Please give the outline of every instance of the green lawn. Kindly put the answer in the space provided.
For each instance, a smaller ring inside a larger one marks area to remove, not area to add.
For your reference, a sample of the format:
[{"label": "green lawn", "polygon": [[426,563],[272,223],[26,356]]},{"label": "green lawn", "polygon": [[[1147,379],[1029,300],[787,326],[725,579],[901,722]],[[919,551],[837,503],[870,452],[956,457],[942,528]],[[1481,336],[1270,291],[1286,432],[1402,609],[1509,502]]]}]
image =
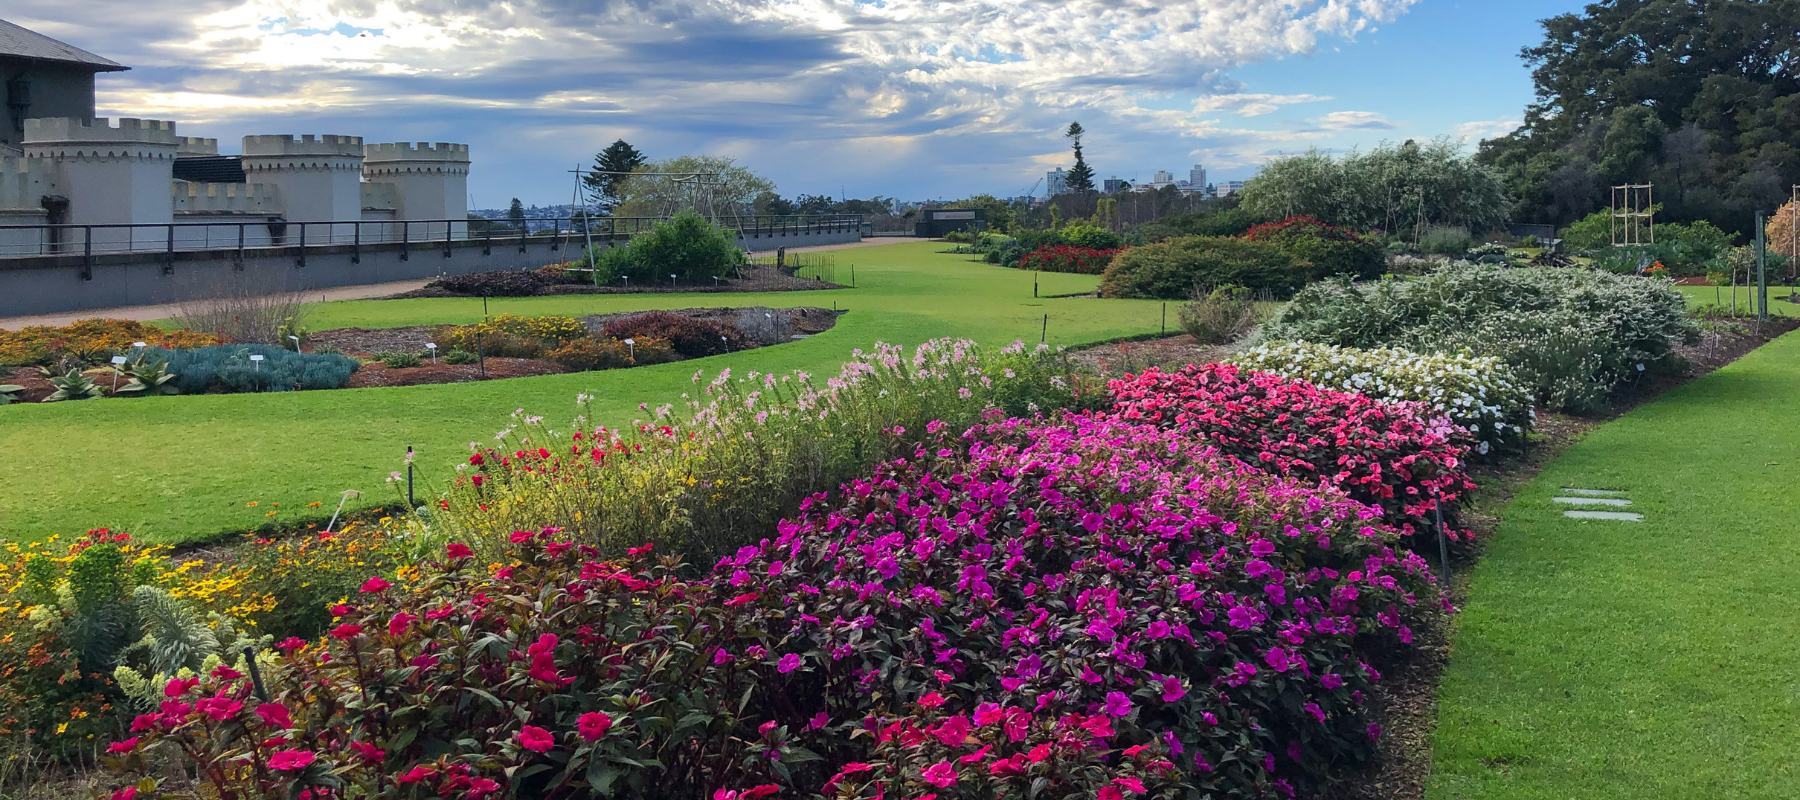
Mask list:
[{"label": "green lawn", "polygon": [[[343,489],[364,490],[366,507],[395,498],[383,479],[400,466],[406,445],[416,446],[428,484],[474,440],[488,439],[521,406],[555,420],[571,416],[576,393],[592,393],[603,422],[630,422],[639,402],[676,402],[696,369],[834,372],[852,349],[883,341],[911,344],[938,336],[961,336],[992,345],[1038,340],[1047,313],[1049,343],[1067,345],[1153,332],[1161,325],[1162,303],[1085,298],[1033,299],[1033,274],[969,262],[968,257],[938,253],[945,244],[916,242],[840,251],[840,275],[854,262],[857,288],[803,293],[571,296],[490,300],[492,313],[571,314],[707,305],[832,306],[851,310],[826,334],[779,347],[655,367],[463,384],[290,393],[154,398],[13,406],[0,411],[0,537],[32,539],[107,525],[167,542],[198,542],[272,521],[323,521]],[[308,322],[315,329],[479,321],[482,302],[462,298],[322,303]],[[1043,295],[1092,291],[1094,276],[1044,274]]]},{"label": "green lawn", "polygon": [[[1677,288],[1687,296],[1690,306],[1719,304],[1729,309],[1732,305],[1733,287],[1705,287],[1683,286]],[[1770,299],[1769,310],[1772,315],[1800,316],[1800,304],[1786,302],[1793,289],[1783,286],[1769,286],[1768,290]],[[1736,300],[1740,310],[1754,311],[1754,289],[1736,286]]]},{"label": "green lawn", "polygon": [[[1469,604],[1458,620],[1454,652],[1442,684],[1430,798],[1532,798],[1771,798],[1800,796],[1800,500],[1800,437],[1794,432],[1800,400],[1800,335],[1790,334],[1736,362],[1595,430],[1548,467],[1507,506],[1497,537],[1473,574]],[[1550,499],[1563,487],[1624,490],[1644,522],[1571,521]]]}]

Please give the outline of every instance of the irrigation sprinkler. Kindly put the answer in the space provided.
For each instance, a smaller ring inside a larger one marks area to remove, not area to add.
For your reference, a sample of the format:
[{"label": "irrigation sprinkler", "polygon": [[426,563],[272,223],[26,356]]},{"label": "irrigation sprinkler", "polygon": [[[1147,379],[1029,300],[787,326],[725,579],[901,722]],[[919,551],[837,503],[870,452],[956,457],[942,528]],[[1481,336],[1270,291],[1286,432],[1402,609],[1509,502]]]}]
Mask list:
[{"label": "irrigation sprinkler", "polygon": [[728,353],[729,351],[729,343],[727,337],[722,335],[720,337],[724,351]]},{"label": "irrigation sprinkler", "polygon": [[334,526],[341,513],[343,507],[346,501],[351,497],[356,496],[360,496],[361,492],[356,490],[344,490],[341,494],[339,503],[327,525],[324,533],[329,534]]},{"label": "irrigation sprinkler", "polygon": [[433,363],[435,366],[437,363],[437,355],[438,345],[435,343],[427,343],[425,346],[429,352]]},{"label": "irrigation sprinkler", "polygon": [[303,352],[300,338],[296,335],[290,335],[286,338],[294,342],[294,348],[296,353]]}]

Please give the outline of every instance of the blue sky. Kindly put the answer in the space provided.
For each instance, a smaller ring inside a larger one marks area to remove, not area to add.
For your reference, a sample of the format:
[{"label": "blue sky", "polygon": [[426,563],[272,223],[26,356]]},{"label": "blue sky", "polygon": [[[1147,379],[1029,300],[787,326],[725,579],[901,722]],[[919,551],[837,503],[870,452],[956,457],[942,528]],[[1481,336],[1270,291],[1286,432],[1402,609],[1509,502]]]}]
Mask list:
[{"label": "blue sky", "polygon": [[919,198],[1025,193],[1047,168],[1069,161],[1060,128],[1077,118],[1089,129],[1088,156],[1102,176],[1140,177],[1205,163],[1212,181],[1247,178],[1269,158],[1314,147],[1338,150],[1412,137],[1461,136],[1472,142],[1516,126],[1532,88],[1517,50],[1539,39],[1538,19],[1579,9],[1583,3],[1543,0],[486,0],[9,0],[4,18],[136,67],[129,73],[100,76],[100,113],[177,120],[182,134],[218,137],[226,151],[246,133],[340,133],[377,141],[458,141],[472,147],[471,191],[478,206],[567,202],[571,168],[619,136],[656,158],[703,152],[727,155],[776,181],[780,192]]}]

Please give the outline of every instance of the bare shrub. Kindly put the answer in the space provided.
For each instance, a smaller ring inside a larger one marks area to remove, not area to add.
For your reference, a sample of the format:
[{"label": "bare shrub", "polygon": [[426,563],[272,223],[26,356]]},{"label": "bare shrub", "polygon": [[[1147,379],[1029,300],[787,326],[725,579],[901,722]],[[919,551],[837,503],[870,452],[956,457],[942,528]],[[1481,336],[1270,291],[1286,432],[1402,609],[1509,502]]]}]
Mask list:
[{"label": "bare shrub", "polygon": [[788,309],[774,309],[763,307],[752,307],[739,310],[736,325],[746,338],[763,345],[779,344],[791,340],[792,332]]},{"label": "bare shrub", "polygon": [[1190,292],[1190,301],[1179,309],[1178,315],[1182,328],[1202,344],[1226,344],[1250,332],[1260,323],[1255,294],[1249,289],[1239,286],[1226,285],[1222,286],[1197,286]]},{"label": "bare shrub", "polygon": [[266,277],[258,278],[247,275],[190,293],[198,298],[179,302],[175,320],[181,327],[189,330],[216,334],[226,342],[292,347],[287,335],[300,335],[304,341],[304,320],[311,307],[302,292],[288,288],[285,281]]}]

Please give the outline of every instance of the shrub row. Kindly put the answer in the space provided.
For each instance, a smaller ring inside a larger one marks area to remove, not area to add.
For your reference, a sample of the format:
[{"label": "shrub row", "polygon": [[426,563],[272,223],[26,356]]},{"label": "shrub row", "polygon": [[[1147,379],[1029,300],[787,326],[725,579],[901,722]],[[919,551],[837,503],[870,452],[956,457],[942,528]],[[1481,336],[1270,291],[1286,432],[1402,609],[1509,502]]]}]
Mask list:
[{"label": "shrub row", "polygon": [[1102,273],[1121,249],[1094,249],[1063,245],[1041,247],[1026,254],[1018,259],[1017,268],[1027,270],[1094,275]]},{"label": "shrub row", "polygon": [[701,319],[666,311],[649,311],[612,320],[603,326],[601,331],[605,336],[620,340],[631,338],[650,338],[666,340],[675,352],[686,358],[696,358],[743,350],[747,345],[746,339],[736,326],[713,320]]},{"label": "shrub row", "polygon": [[[675,562],[637,548],[610,562],[553,529],[508,535],[509,568],[480,568],[470,549],[454,543],[405,587],[376,576],[334,612],[340,620],[321,644],[290,640],[263,673],[269,699],[257,698],[242,670],[226,666],[163,686],[163,703],[132,722],[132,737],[112,746],[114,765],[145,790],[207,797],[378,793],[386,785],[446,796],[758,797],[779,791],[840,797],[921,796],[944,791],[1048,798],[1319,793],[1339,768],[1367,759],[1378,731],[1365,716],[1375,652],[1404,645],[1438,598],[1423,560],[1391,551],[1392,535],[1367,527],[1364,508],[1329,486],[1282,479],[1222,457],[1190,433],[1092,416],[1043,421],[1006,420],[973,428],[959,439],[937,425],[929,440],[829,501],[815,500],[774,536],[721,560],[705,580],[685,581]],[[191,789],[152,766],[173,757],[197,778]]]},{"label": "shrub row", "polygon": [[1376,278],[1386,269],[1381,246],[1350,231],[1326,225],[1308,217],[1295,217],[1281,222],[1255,226],[1240,237],[1189,236],[1174,238],[1124,251],[1104,272],[1100,292],[1107,297],[1185,299],[1198,287],[1238,286],[1284,297],[1321,278],[1340,275],[1358,279]]},{"label": "shrub row", "polygon": [[1421,278],[1354,284],[1337,280],[1314,284],[1298,294],[1261,333],[1265,340],[1305,341],[1361,348],[1394,347],[1429,353],[1467,352],[1497,358],[1511,367],[1540,403],[1554,410],[1589,413],[1606,409],[1611,393],[1622,384],[1683,369],[1675,345],[1697,341],[1699,330],[1687,316],[1684,297],[1667,281],[1619,276],[1593,270],[1472,266],[1452,266]]},{"label": "shrub row", "polygon": [[1463,354],[1429,355],[1391,348],[1370,350],[1302,342],[1269,342],[1233,355],[1230,360],[1244,370],[1275,374],[1328,389],[1356,393],[1387,402],[1418,402],[1445,416],[1469,434],[1479,453],[1522,446],[1535,418],[1532,393],[1500,359]]},{"label": "shrub row", "polygon": [[112,355],[131,351],[135,343],[141,341],[153,346],[168,349],[194,348],[220,343],[217,335],[181,330],[167,331],[138,321],[94,318],[81,320],[66,326],[28,326],[15,331],[0,330],[0,366],[33,365],[50,365],[67,356],[85,363],[101,363]]}]

